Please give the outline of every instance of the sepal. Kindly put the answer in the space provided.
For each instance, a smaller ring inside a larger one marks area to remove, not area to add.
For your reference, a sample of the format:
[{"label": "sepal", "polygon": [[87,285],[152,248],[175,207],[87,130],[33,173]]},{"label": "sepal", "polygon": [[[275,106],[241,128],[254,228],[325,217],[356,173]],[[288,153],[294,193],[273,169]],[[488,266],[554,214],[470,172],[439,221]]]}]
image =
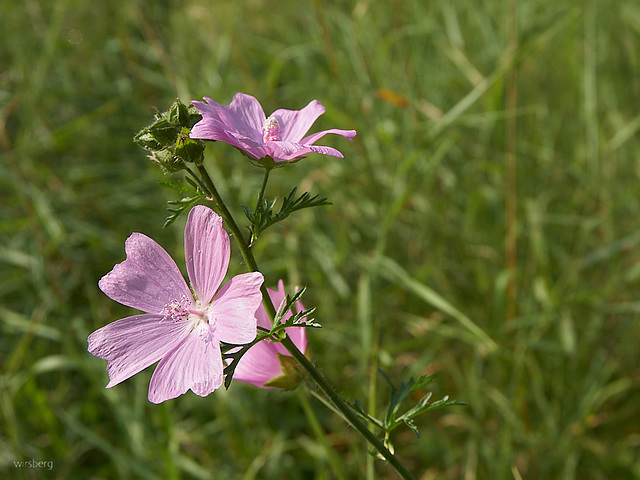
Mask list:
[{"label": "sepal", "polygon": [[277,356],[283,372],[283,375],[276,378],[264,384],[264,386],[268,387],[281,388],[288,391],[296,388],[301,383],[301,374],[300,367],[296,360],[289,356],[278,353]]}]

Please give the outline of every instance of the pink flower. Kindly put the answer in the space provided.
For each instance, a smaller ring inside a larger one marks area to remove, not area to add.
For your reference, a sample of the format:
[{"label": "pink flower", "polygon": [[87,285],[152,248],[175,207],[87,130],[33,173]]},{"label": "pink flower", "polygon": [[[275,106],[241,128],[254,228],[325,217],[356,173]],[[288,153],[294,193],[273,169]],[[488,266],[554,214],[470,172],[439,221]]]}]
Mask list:
[{"label": "pink flower", "polygon": [[[284,370],[278,355],[291,357],[290,353],[280,343],[264,340],[251,347],[240,359],[233,375],[233,380],[248,383],[258,387],[269,388],[272,386],[266,384],[286,374]],[[290,327],[285,329],[286,333],[300,351],[305,353],[307,344],[305,327]],[[285,297],[284,285],[281,279],[278,283],[278,291],[268,289],[271,301],[277,309]],[[270,329],[272,325],[263,306],[256,313],[258,325]],[[296,308],[298,312],[304,311],[304,306],[297,301]],[[284,316],[283,321],[292,316],[290,311]]]},{"label": "pink flower", "polygon": [[148,399],[155,404],[184,394],[189,389],[201,396],[206,396],[222,385],[223,379],[223,364],[219,342],[242,344],[254,341],[256,334],[256,312],[261,301],[260,287],[263,282],[262,274],[253,272],[235,276],[217,292],[228,268],[230,253],[229,237],[222,227],[222,219],[206,206],[195,206],[189,214],[185,230],[185,252],[187,271],[194,292],[194,296],[175,263],[164,249],[151,239],[140,233],[133,233],[127,240],[125,246],[127,258],[101,279],[98,285],[104,293],[117,302],[147,312],[118,320],[92,333],[88,338],[88,352],[108,361],[107,370],[110,380],[106,388],[114,386],[160,360],[151,378]]},{"label": "pink flower", "polygon": [[286,162],[296,160],[309,153],[314,152],[344,158],[339,151],[330,147],[312,145],[327,133],[338,134],[352,141],[356,134],[356,130],[346,130],[332,129],[319,132],[303,137],[315,121],[327,109],[315,99],[300,111],[278,109],[267,118],[258,100],[249,95],[237,92],[229,106],[223,106],[207,97],[203,97],[207,103],[193,101],[203,118],[193,128],[190,133],[191,138],[223,141],[240,149],[250,157],[257,160],[269,157],[275,162]]}]

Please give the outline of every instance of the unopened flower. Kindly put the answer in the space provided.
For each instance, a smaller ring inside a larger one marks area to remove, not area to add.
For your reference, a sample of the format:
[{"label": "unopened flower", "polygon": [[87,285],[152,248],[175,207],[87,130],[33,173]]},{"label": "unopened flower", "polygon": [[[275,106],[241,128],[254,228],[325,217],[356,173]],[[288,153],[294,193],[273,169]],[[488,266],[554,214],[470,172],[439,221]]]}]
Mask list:
[{"label": "unopened flower", "polygon": [[205,96],[206,103],[197,101],[193,102],[202,116],[202,120],[195,124],[190,134],[191,138],[223,141],[236,147],[255,160],[270,158],[276,163],[294,161],[309,153],[314,152],[344,158],[339,151],[331,147],[314,145],[315,142],[328,133],[338,134],[352,141],[356,134],[355,130],[330,129],[305,136],[309,129],[315,121],[326,109],[319,101],[314,100],[301,110],[278,109],[267,118],[258,100],[249,95],[237,93],[228,107],[220,104]]},{"label": "unopened flower", "polygon": [[[240,359],[233,375],[233,380],[247,383],[264,388],[276,387],[293,388],[298,382],[293,368],[288,368],[294,365],[295,361],[281,343],[264,340],[251,347]],[[306,327],[287,327],[285,332],[300,351],[304,354],[307,346]],[[271,300],[276,309],[280,306],[285,297],[284,285],[281,279],[278,283],[278,290],[267,289]],[[270,329],[272,325],[263,306],[256,313],[258,325],[265,328]],[[304,311],[304,306],[298,301],[295,307],[298,313]],[[283,322],[291,316],[290,311],[284,316]]]},{"label": "unopened flower", "polygon": [[224,369],[219,342],[242,344],[251,342],[256,336],[256,311],[261,301],[260,287],[264,278],[258,271],[235,276],[218,291],[227,271],[230,254],[229,237],[222,227],[222,219],[206,206],[195,206],[189,214],[185,230],[185,252],[187,271],[195,297],[175,263],[166,251],[154,241],[141,233],[133,233],[127,240],[125,246],[127,258],[101,279],[98,285],[104,293],[119,303],[147,312],[118,320],[92,333],[88,338],[89,352],[108,361],[107,370],[110,380],[106,388],[114,386],[154,363],[160,361],[151,378],[148,397],[151,402],[159,403],[186,393],[190,389],[201,397],[209,394],[222,385]]}]

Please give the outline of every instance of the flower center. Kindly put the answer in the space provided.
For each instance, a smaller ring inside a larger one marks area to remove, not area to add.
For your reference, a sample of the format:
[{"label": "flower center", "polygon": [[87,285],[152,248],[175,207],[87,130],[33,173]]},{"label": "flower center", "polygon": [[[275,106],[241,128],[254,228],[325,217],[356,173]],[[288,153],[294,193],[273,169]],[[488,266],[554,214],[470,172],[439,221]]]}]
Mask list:
[{"label": "flower center", "polygon": [[269,117],[265,122],[262,128],[263,134],[263,139],[264,143],[271,141],[280,141],[282,132],[279,121],[274,117]]},{"label": "flower center", "polygon": [[200,307],[197,301],[195,305],[184,296],[181,299],[172,301],[164,306],[160,313],[163,315],[162,321],[169,319],[175,322],[181,321],[186,318],[197,323],[199,321],[204,320],[206,309]]}]

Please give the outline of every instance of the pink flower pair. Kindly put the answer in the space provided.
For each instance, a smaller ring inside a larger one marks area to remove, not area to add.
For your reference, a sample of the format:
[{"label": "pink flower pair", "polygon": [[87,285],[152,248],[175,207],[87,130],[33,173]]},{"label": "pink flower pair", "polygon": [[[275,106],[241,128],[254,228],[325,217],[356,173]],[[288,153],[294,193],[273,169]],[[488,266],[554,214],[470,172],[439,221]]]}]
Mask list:
[{"label": "pink flower pair", "polygon": [[[115,301],[148,313],[123,318],[93,332],[88,338],[89,352],[108,361],[107,370],[110,380],[106,388],[114,386],[156,362],[160,361],[152,376],[149,389],[149,401],[156,403],[175,398],[190,389],[199,396],[206,396],[222,385],[224,365],[219,343],[245,344],[255,340],[257,324],[270,328],[269,321],[261,305],[263,276],[258,271],[237,275],[218,290],[227,271],[230,255],[229,237],[222,227],[222,219],[206,206],[195,206],[189,214],[185,230],[185,252],[187,271],[192,290],[188,286],[176,264],[165,250],[150,238],[140,233],[133,233],[125,243],[126,259],[100,280],[99,286],[103,292]],[[235,379],[260,386],[281,374],[275,353],[282,353],[279,345],[261,342],[248,351],[237,366]],[[303,329],[288,329],[298,347],[304,349],[307,344]],[[284,298],[284,291],[281,283],[278,292],[270,292],[273,301]]]}]

